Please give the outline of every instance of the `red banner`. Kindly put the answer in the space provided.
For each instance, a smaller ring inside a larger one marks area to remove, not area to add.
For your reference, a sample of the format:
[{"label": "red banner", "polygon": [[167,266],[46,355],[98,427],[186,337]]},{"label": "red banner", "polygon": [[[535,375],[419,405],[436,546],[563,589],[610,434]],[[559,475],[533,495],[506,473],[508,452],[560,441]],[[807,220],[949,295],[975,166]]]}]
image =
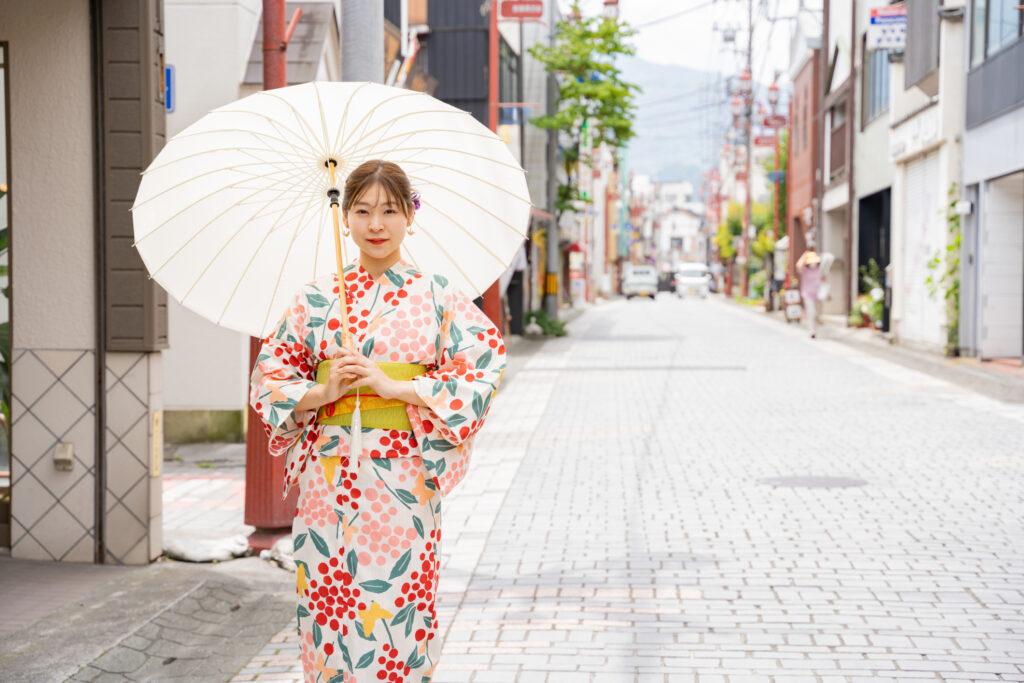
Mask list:
[{"label": "red banner", "polygon": [[501,9],[500,13],[503,18],[520,20],[527,19],[539,19],[543,16],[544,10],[544,5],[543,0],[504,0],[501,4]]}]

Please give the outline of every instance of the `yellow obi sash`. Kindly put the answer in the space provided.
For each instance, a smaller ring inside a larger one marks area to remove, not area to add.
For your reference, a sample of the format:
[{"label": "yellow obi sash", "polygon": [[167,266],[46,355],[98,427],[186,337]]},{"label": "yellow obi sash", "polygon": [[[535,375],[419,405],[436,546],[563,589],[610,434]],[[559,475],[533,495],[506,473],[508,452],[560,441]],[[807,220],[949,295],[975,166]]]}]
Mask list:
[{"label": "yellow obi sash", "polygon": [[[387,399],[374,394],[370,388],[360,388],[359,398],[362,427],[369,428],[403,430],[408,431],[412,429],[406,408],[406,403],[397,399]],[[351,426],[356,400],[356,390],[352,390],[343,395],[337,402],[320,407],[317,414],[317,423],[332,425]],[[386,362],[376,363],[389,378],[401,381],[410,380],[427,372],[426,365]],[[317,367],[316,381],[321,384],[326,384],[331,360],[320,361]]]}]

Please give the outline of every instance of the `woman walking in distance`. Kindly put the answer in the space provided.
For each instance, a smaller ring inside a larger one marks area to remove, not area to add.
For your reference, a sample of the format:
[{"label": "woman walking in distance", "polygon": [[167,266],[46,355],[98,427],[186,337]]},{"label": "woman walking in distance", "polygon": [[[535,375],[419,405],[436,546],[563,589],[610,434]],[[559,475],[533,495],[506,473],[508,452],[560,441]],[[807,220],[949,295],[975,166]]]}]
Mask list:
[{"label": "woman walking in distance", "polygon": [[[250,402],[268,428],[271,455],[285,455],[286,485],[300,487],[293,534],[297,570],[298,620],[306,683],[383,681],[429,683],[441,652],[436,615],[442,499],[466,474],[472,438],[482,426],[505,366],[505,347],[497,329],[469,299],[440,274],[421,272],[400,258],[400,245],[412,226],[419,199],[399,165],[375,159],[359,166],[347,177],[341,206],[345,226],[360,250],[359,258],[338,275],[326,276],[303,286],[262,348],[252,374]],[[338,288],[344,283],[349,313],[343,321]],[[352,348],[343,345],[343,325],[351,332]]]}]

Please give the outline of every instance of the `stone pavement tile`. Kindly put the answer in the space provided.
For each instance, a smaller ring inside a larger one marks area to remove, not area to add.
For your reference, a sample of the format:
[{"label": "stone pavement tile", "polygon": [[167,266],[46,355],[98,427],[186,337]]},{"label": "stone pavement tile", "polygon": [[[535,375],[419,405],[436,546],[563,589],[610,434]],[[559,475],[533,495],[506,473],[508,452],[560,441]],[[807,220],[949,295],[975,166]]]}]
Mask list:
[{"label": "stone pavement tile", "polygon": [[[808,341],[802,333],[713,302],[617,302],[590,309],[571,324],[571,336],[549,342],[518,368],[515,380],[502,389],[487,427],[478,439],[470,474],[448,502],[438,611],[447,638],[435,681],[500,680],[684,681],[854,681],[1023,678],[1013,645],[1024,638],[1024,582],[1013,568],[1024,564],[1024,534],[1011,511],[1024,495],[1024,408],[999,403],[830,341]],[[826,489],[767,485],[764,478],[807,474],[861,478],[865,486]],[[783,401],[772,400],[780,386],[800,387]]]}]

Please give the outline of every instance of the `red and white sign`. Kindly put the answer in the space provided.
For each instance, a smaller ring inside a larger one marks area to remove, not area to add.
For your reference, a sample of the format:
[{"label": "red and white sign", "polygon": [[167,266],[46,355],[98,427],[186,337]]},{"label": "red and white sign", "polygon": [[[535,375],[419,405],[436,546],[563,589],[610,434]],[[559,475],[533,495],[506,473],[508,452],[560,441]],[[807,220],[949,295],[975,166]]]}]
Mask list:
[{"label": "red and white sign", "polygon": [[775,136],[771,135],[765,136],[754,136],[754,145],[759,146],[771,147],[775,145]]},{"label": "red and white sign", "polygon": [[774,115],[765,117],[764,121],[764,125],[768,127],[777,128],[785,127],[787,125],[787,121],[786,116]]},{"label": "red and white sign", "polygon": [[500,13],[503,18],[520,20],[527,19],[540,19],[544,13],[544,4],[543,0],[504,0],[501,4],[501,9]]}]

